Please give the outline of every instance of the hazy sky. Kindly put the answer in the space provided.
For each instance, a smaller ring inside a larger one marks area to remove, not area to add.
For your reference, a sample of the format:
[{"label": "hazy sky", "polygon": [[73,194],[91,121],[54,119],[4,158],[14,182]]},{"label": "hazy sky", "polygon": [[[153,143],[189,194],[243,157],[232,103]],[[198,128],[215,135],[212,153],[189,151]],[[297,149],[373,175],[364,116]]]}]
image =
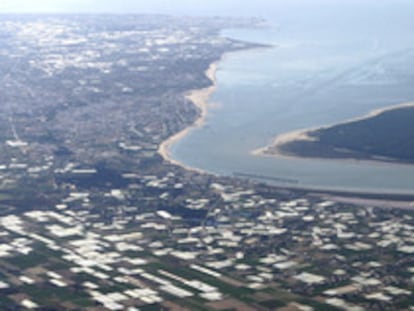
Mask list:
[{"label": "hazy sky", "polygon": [[[107,12],[122,13],[126,12],[143,13],[164,13],[187,14],[214,14],[226,12],[231,13],[235,11],[239,12],[240,14],[247,13],[254,7],[256,11],[260,11],[259,7],[269,7],[274,0],[260,0],[256,1],[240,0],[0,0],[0,11],[27,12]],[[254,2],[254,6],[250,3]]]},{"label": "hazy sky", "polygon": [[62,13],[166,13],[184,15],[236,15],[263,16],[272,15],[272,12],[286,8],[287,6],[304,5],[315,7],[322,6],[345,6],[351,3],[374,4],[378,5],[389,3],[403,2],[408,3],[413,0],[0,0],[0,12],[49,13],[53,13],[57,12]]},{"label": "hazy sky", "polygon": [[266,12],[274,4],[275,0],[257,0],[253,1],[247,0],[0,0],[0,11],[28,12],[105,12],[122,13],[126,12],[143,13],[163,13],[186,14],[221,14],[226,13],[229,15],[233,15],[232,13],[244,15],[253,12],[260,15],[260,11]]}]

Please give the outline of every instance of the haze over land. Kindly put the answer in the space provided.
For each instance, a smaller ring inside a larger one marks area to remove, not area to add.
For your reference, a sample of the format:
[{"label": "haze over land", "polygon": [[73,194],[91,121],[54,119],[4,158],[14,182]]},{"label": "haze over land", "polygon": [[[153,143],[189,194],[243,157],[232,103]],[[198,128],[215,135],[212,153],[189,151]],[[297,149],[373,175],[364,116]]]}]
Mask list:
[{"label": "haze over land", "polygon": [[340,12],[342,8],[357,5],[361,8],[372,11],[374,15],[376,9],[383,10],[392,9],[392,5],[399,4],[407,10],[413,7],[412,1],[408,0],[312,0],[275,1],[261,0],[252,1],[244,0],[160,0],[146,1],[124,0],[18,0],[2,0],[0,4],[0,12],[7,13],[142,13],[156,13],[190,15],[255,16],[279,16],[282,18],[286,12],[298,11],[295,14],[304,18],[308,15],[318,12],[329,19],[329,10]]}]

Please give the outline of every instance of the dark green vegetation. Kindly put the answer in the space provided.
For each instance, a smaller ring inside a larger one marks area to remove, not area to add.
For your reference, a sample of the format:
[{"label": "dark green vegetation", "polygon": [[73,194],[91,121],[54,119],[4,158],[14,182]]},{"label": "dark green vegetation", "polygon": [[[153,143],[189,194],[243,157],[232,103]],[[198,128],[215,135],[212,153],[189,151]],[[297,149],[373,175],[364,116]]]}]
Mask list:
[{"label": "dark green vegetation", "polygon": [[401,107],[380,113],[374,117],[346,123],[309,132],[309,136],[316,141],[294,141],[280,146],[281,151],[287,153],[305,157],[340,158],[351,158],[363,160],[396,161],[394,162],[414,163],[414,107]]}]

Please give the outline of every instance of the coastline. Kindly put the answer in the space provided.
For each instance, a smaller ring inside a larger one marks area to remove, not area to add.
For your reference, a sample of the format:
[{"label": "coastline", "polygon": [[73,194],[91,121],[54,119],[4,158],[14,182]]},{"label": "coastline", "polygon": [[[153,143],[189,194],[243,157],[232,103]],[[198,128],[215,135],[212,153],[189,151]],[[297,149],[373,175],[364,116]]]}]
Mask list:
[{"label": "coastline", "polygon": [[294,142],[309,141],[315,141],[318,139],[309,135],[310,133],[317,130],[322,130],[358,121],[361,121],[376,117],[385,112],[403,108],[414,107],[414,102],[407,102],[405,103],[399,104],[376,109],[363,116],[354,118],[341,122],[330,125],[326,125],[318,127],[297,130],[283,133],[275,137],[275,138],[271,144],[251,151],[251,155],[266,157],[275,157],[289,159],[325,160],[332,161],[351,162],[355,163],[360,162],[368,163],[402,165],[412,165],[406,163],[390,161],[385,161],[370,159],[336,158],[312,157],[302,156],[285,152],[282,151],[280,147],[285,144]]},{"label": "coastline", "polygon": [[184,93],[184,97],[192,102],[198,108],[200,112],[196,120],[195,120],[181,131],[171,136],[160,144],[157,151],[163,159],[171,164],[179,166],[187,170],[203,174],[215,174],[201,169],[188,166],[183,163],[172,158],[170,147],[186,136],[194,129],[202,127],[204,125],[209,109],[217,107],[217,104],[209,102],[209,97],[217,90],[217,81],[216,74],[219,68],[219,64],[234,53],[240,53],[253,50],[264,49],[271,47],[270,45],[263,45],[259,44],[256,46],[249,46],[242,49],[231,50],[223,53],[219,59],[211,63],[208,68],[204,72],[205,76],[211,81],[211,85],[201,89],[194,89]]},{"label": "coastline", "polygon": [[200,169],[189,167],[182,163],[172,158],[170,149],[172,145],[183,138],[190,133],[192,129],[198,128],[204,125],[208,112],[209,99],[216,89],[217,85],[216,74],[218,69],[218,65],[228,53],[224,53],[220,59],[210,64],[209,68],[204,73],[206,77],[210,80],[212,84],[206,88],[190,90],[185,94],[185,98],[191,101],[200,111],[197,119],[190,125],[179,132],[171,136],[166,140],[161,143],[158,149],[158,152],[164,160],[174,165],[178,165],[188,170],[200,173],[207,173]]}]

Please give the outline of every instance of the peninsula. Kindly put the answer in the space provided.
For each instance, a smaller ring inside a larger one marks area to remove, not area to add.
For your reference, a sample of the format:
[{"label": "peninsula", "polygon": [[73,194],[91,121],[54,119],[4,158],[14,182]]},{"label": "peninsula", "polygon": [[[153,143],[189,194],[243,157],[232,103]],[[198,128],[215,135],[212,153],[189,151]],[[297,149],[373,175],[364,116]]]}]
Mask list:
[{"label": "peninsula", "polygon": [[374,161],[405,163],[414,163],[414,122],[414,103],[406,103],[373,111],[366,116],[334,125],[314,129],[302,130],[286,133],[278,136],[272,145],[255,151],[253,154],[271,156],[286,156],[312,158],[365,160]]}]

